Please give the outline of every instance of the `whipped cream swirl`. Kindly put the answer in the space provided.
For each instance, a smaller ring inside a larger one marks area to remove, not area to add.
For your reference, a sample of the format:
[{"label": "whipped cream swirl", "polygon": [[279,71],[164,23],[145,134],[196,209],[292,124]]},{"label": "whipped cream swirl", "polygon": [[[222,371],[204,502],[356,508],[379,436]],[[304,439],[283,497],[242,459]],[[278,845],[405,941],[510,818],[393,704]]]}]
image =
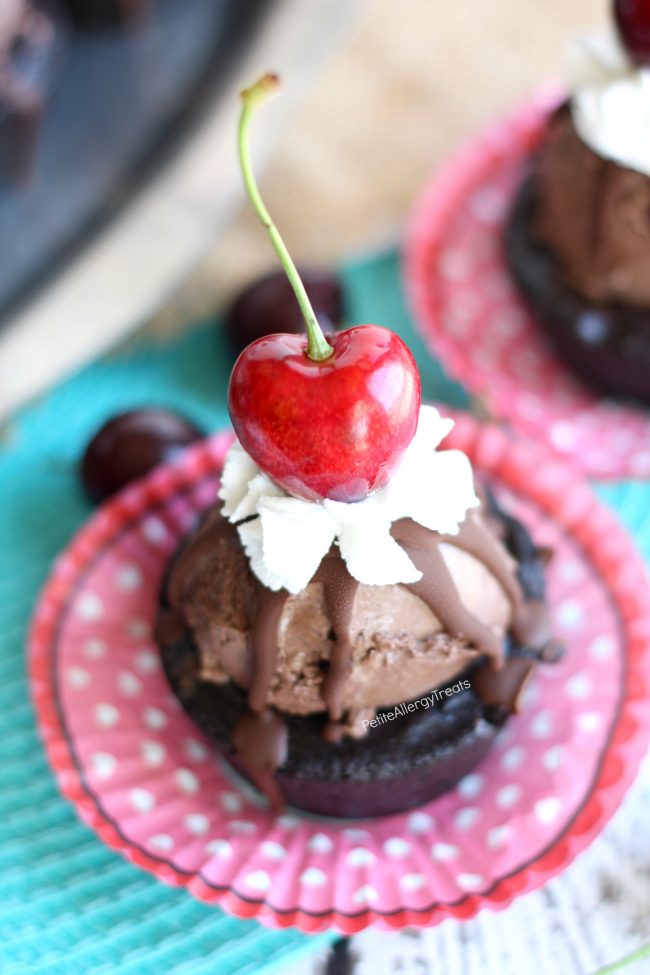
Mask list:
[{"label": "whipped cream swirl", "polygon": [[389,534],[392,523],[402,518],[410,518],[427,528],[445,534],[456,534],[469,509],[478,505],[471,465],[466,455],[457,450],[435,450],[454,425],[452,420],[442,418],[434,407],[424,405],[420,411],[418,429],[397,470],[388,484],[359,502],[345,503],[326,499],[319,502],[308,501],[288,495],[266,475],[236,441],[227,453],[219,495],[223,502],[223,515],[236,525],[253,572],[266,587],[274,591],[285,589],[294,595],[306,587],[333,543],[337,544],[350,574],[361,583],[375,585],[418,582],[422,575],[405,551]]},{"label": "whipped cream swirl", "polygon": [[613,26],[607,33],[577,37],[570,44],[568,60],[568,79],[572,94],[572,116],[577,131],[581,138],[594,152],[607,159],[650,176],[650,68],[637,65],[628,54]]}]

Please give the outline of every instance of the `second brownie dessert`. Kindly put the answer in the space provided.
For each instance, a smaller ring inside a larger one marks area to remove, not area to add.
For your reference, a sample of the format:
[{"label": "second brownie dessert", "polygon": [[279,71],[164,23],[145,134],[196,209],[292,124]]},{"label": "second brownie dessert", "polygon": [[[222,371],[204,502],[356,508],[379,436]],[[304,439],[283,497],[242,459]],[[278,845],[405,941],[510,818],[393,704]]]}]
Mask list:
[{"label": "second brownie dessert", "polygon": [[562,356],[580,377],[610,395],[631,397],[650,402],[650,152],[646,135],[650,113],[650,65],[637,62],[613,28],[607,35],[577,38],[571,49],[570,72],[571,99],[550,117],[547,130],[517,199],[506,232],[506,252],[511,269],[538,320]]}]

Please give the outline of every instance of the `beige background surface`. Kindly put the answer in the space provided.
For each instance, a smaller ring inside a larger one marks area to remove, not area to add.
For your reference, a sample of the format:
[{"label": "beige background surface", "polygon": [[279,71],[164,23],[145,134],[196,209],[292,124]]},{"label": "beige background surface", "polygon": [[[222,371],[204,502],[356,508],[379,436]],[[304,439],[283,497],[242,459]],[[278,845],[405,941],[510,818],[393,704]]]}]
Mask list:
[{"label": "beige background surface", "polygon": [[[356,24],[306,95],[284,136],[282,146],[259,181],[269,208],[297,261],[325,263],[398,238],[417,191],[432,169],[476,130],[518,103],[543,82],[561,77],[566,41],[573,32],[600,27],[607,20],[608,0],[361,0]],[[222,305],[237,287],[259,271],[274,265],[274,257],[264,234],[250,211],[244,208],[228,231],[217,241],[187,284],[152,325],[156,331],[176,329]]]}]

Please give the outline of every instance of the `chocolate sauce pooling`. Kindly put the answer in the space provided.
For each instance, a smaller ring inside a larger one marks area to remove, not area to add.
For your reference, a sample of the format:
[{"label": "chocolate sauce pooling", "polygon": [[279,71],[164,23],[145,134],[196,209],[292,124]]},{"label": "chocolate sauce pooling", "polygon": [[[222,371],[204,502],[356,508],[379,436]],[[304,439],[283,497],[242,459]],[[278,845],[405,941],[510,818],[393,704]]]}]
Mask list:
[{"label": "chocolate sauce pooling", "polygon": [[[536,663],[528,658],[505,659],[503,640],[465,608],[439,547],[444,544],[456,546],[480,560],[497,579],[510,602],[512,615],[511,631],[518,642],[539,653],[550,640],[549,615],[542,601],[525,600],[516,573],[516,565],[500,542],[471,510],[455,536],[436,533],[407,518],[393,523],[391,533],[423,575],[420,581],[403,585],[426,603],[451,636],[471,643],[488,661],[473,675],[473,688],[486,704],[500,706],[511,712],[518,709],[523,689]],[[287,751],[287,728],[281,715],[265,705],[276,665],[281,616],[289,594],[286,590],[271,591],[255,579],[255,601],[250,632],[252,672],[248,696],[249,709],[233,731],[233,742],[240,760],[275,807],[283,801],[272,773],[285,762]],[[342,695],[352,665],[353,643],[351,624],[354,601],[359,582],[350,575],[337,547],[333,545],[312,580],[322,584],[326,609],[335,639],[322,691],[329,720],[323,732],[332,742],[342,735]],[[222,538],[235,529],[217,510],[211,513],[196,541],[181,554],[170,576],[168,591],[171,606],[180,611],[183,597],[203,562]]]}]

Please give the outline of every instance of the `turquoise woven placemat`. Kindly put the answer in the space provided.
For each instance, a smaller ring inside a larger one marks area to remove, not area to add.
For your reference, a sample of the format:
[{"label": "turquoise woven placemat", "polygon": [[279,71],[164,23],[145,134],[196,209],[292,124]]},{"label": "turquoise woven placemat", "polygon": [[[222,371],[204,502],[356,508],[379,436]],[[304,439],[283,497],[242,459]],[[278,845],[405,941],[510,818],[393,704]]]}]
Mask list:
[{"label": "turquoise woven placemat", "polygon": [[[253,922],[239,921],[195,901],[186,891],[168,889],[103,846],[90,830],[78,822],[70,805],[59,795],[36,733],[25,675],[24,641],[32,607],[53,559],[90,513],[77,484],[76,467],[81,449],[93,431],[110,414],[142,404],[154,403],[182,410],[210,430],[227,424],[225,394],[231,359],[219,330],[210,322],[171,342],[142,342],[81,372],[17,417],[4,432],[0,452],[0,519],[2,546],[0,596],[0,972],[5,975],[215,975],[279,972],[331,936],[307,937],[295,932],[270,931]],[[401,291],[397,253],[390,252],[342,269],[350,322],[376,321],[396,329],[412,347],[422,370],[424,396],[466,407],[469,398],[429,357],[410,320]],[[650,490],[645,485],[623,484],[601,489],[605,498],[617,508],[650,559]]]}]

